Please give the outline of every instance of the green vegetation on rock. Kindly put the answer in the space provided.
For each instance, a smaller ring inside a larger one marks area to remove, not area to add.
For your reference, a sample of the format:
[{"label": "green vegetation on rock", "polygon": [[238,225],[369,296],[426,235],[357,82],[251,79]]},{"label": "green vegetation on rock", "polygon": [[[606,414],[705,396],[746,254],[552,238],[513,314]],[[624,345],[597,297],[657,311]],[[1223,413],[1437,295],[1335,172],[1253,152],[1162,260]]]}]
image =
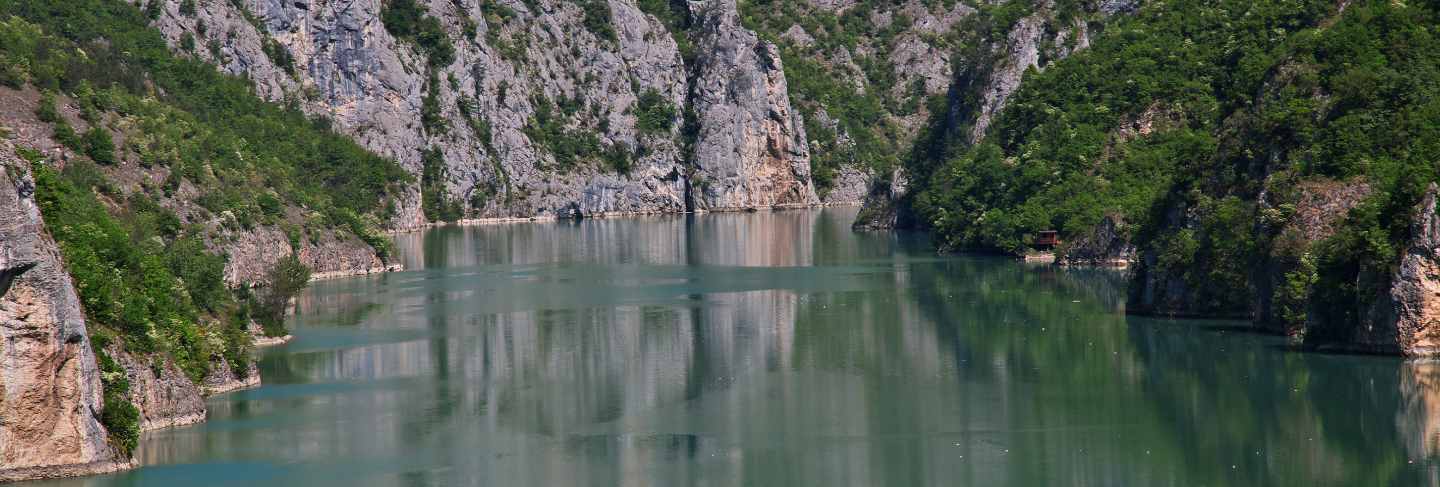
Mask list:
[{"label": "green vegetation on rock", "polygon": [[[1114,19],[1087,50],[1030,74],[979,146],[968,147],[952,138],[928,151],[947,155],[933,166],[912,165],[917,181],[916,214],[949,248],[1024,252],[1037,231],[1055,229],[1066,239],[1083,233],[1107,214],[1120,214],[1139,224],[1130,236],[1143,255],[1135,285],[1160,285],[1155,312],[1257,317],[1293,328],[1309,317],[1309,338],[1345,337],[1389,283],[1402,246],[1410,237],[1410,213],[1428,184],[1436,180],[1440,146],[1440,41],[1435,30],[1440,14],[1433,2],[1349,1],[1341,11],[1332,0],[1217,1],[1171,0],[1148,2],[1132,15]],[[1323,217],[1335,221],[1329,232],[1309,242],[1297,228],[1317,224],[1299,219],[1296,209],[1304,195],[1324,200],[1344,188],[1369,188],[1355,205],[1327,208]],[[1257,292],[1274,310],[1253,308]]]},{"label": "green vegetation on rock", "polygon": [[[46,161],[39,152],[20,148],[33,165],[37,201],[79,294],[102,371],[105,403],[100,418],[119,450],[132,451],[139,434],[138,410],[129,402],[126,375],[104,349],[112,346],[155,364],[171,362],[196,382],[227,362],[235,375],[244,376],[250,364],[251,336],[247,329],[252,314],[265,324],[267,333],[283,332],[283,320],[275,317],[273,292],[254,297],[244,286],[232,291],[224,282],[225,256],[216,253],[226,235],[265,224],[297,229],[290,245],[299,245],[301,229],[352,232],[385,256],[390,244],[377,227],[389,215],[392,194],[412,178],[393,161],[378,157],[292,107],[280,107],[255,97],[248,81],[219,73],[213,66],[172,54],[160,34],[147,26],[147,13],[125,2],[97,0],[54,2],[0,0],[0,82],[12,89],[41,90],[36,118],[54,128],[55,139],[82,157]],[[293,258],[270,275],[290,277],[277,288],[291,297],[309,275]],[[62,114],[61,106],[78,108],[79,121]],[[117,177],[121,172],[146,176],[138,181]],[[183,220],[172,208],[186,208]]]},{"label": "green vegetation on rock", "polygon": [[449,65],[455,60],[454,46],[438,19],[429,15],[427,9],[413,0],[386,0],[383,5],[381,19],[387,31],[396,38],[414,44],[426,57],[427,63],[431,68]]}]

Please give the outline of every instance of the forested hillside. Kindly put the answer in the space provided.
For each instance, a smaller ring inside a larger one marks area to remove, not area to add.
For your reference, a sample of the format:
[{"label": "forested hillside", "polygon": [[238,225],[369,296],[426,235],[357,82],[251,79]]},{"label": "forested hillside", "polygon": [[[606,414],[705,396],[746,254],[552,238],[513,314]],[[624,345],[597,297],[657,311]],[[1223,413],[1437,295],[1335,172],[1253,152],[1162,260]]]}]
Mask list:
[{"label": "forested hillside", "polygon": [[1117,236],[1138,248],[1130,305],[1133,311],[1169,314],[1248,317],[1316,346],[1361,344],[1361,348],[1408,351],[1429,341],[1426,329],[1405,331],[1406,323],[1429,316],[1406,310],[1423,306],[1397,290],[1416,271],[1406,253],[1427,215],[1416,212],[1428,185],[1435,181],[1440,122],[1435,2],[1223,1],[1150,1],[1094,38],[1090,49],[1030,75],[980,143],[950,142],[935,150],[947,154],[937,164],[917,157],[910,167],[918,186],[911,194],[915,216],[950,248],[1024,253],[1041,230],[1058,230],[1065,241],[1083,242],[1102,221],[1119,222]]},{"label": "forested hillside", "polygon": [[[0,1],[0,88],[6,105],[4,165],[22,199],[33,195],[49,234],[56,242],[81,304],[103,385],[102,422],[115,449],[127,458],[145,424],[173,421],[145,402],[170,393],[140,388],[140,382],[164,381],[217,387],[254,380],[252,326],[271,336],[283,336],[287,301],[308,281],[312,265],[333,272],[366,271],[383,259],[389,246],[378,227],[392,209],[386,202],[411,178],[397,164],[368,152],[298,111],[259,100],[245,80],[220,74],[210,65],[173,56],[157,31],[148,27],[143,12],[126,3],[107,1]],[[256,235],[282,235],[262,258],[253,258]],[[360,253],[356,263],[333,258],[336,251]]]}]

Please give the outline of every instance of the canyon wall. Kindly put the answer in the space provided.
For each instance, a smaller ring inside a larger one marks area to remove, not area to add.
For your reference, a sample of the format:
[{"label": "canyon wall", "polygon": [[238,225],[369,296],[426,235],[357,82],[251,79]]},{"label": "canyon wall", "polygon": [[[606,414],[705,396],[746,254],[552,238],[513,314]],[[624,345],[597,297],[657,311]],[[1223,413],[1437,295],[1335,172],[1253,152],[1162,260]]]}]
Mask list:
[{"label": "canyon wall", "polygon": [[60,259],[58,246],[47,236],[35,198],[35,186],[29,174],[28,163],[17,157],[10,142],[0,142],[0,481],[60,477],[110,472],[129,467],[131,462],[112,447],[99,420],[102,404],[101,376],[91,349],[80,301]]}]

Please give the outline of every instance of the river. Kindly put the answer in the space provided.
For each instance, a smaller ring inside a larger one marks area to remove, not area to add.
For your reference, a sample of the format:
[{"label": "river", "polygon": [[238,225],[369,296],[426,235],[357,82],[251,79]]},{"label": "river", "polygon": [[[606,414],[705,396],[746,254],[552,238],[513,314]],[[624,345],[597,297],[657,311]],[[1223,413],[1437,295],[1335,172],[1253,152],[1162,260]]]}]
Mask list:
[{"label": "river", "polygon": [[146,433],[138,454],[145,467],[118,475],[35,484],[70,486],[409,486],[460,485],[515,486],[1346,485],[1440,485],[1440,366],[1385,357],[1302,353],[1286,349],[1283,338],[1247,333],[1243,323],[1130,317],[1124,313],[1124,277],[1115,271],[1064,270],[991,257],[937,255],[922,235],[852,233],[853,208],[829,210],[594,220],[443,228],[397,238],[406,272],[315,283],[300,299],[290,344],[262,351],[263,387],[210,398],[206,424]]}]

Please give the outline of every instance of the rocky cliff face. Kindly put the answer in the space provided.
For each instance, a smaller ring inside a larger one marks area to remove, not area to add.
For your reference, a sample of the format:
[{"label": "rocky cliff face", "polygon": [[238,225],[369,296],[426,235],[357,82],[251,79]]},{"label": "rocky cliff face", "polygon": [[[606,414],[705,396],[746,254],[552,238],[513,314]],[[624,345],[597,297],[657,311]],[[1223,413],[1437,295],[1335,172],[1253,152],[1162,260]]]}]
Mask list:
[{"label": "rocky cliff face", "polygon": [[692,87],[692,106],[699,114],[699,130],[694,149],[694,169],[691,183],[693,208],[700,210],[732,210],[752,208],[814,205],[819,202],[810,180],[810,160],[807,140],[799,113],[791,109],[785,76],[778,49],[774,44],[762,41],[753,33],[740,27],[735,0],[707,0],[691,3],[691,11],[698,21],[699,53],[696,81]]},{"label": "rocky cliff face", "polygon": [[331,232],[318,232],[299,242],[299,248],[293,247],[286,233],[274,226],[256,227],[252,231],[230,233],[220,246],[228,257],[225,268],[225,281],[232,285],[237,285],[264,282],[267,273],[282,259],[295,255],[313,271],[312,279],[321,279],[374,273],[395,270],[398,266],[388,265],[380,258],[375,249],[352,236]]},{"label": "rocky cliff face", "polygon": [[[384,4],[379,0],[247,0],[203,4],[191,15],[168,1],[154,23],[178,51],[193,38],[194,55],[254,81],[258,92],[272,101],[296,100],[308,113],[326,117],[369,149],[397,160],[417,175],[426,174],[426,150],[439,152],[438,184],[426,189],[461,207],[466,218],[593,216],[684,211],[688,209],[746,209],[819,203],[810,182],[808,145],[802,125],[789,105],[785,75],[776,49],[739,25],[734,1],[690,2],[699,57],[687,66],[667,26],[629,0],[598,1],[607,14],[596,18],[592,6],[557,1],[433,0],[417,2],[440,23],[454,47],[454,62],[432,68],[417,45],[391,35],[382,22]],[[402,229],[425,224],[419,187],[398,203],[391,226]],[[695,113],[695,136],[688,152],[681,134],[682,112]]]},{"label": "rocky cliff face", "polygon": [[1128,267],[1135,257],[1136,251],[1134,245],[1130,243],[1128,226],[1122,215],[1107,215],[1100,223],[1088,233],[1072,242],[1064,244],[1057,256],[1057,263],[1061,265],[1075,266]]},{"label": "rocky cliff face", "polygon": [[1411,240],[1403,250],[1399,263],[1391,279],[1391,288],[1377,300],[1358,329],[1354,342],[1362,348],[1411,356],[1440,356],[1440,215],[1437,211],[1437,199],[1440,195],[1440,190],[1433,182],[1414,212],[1411,224]]},{"label": "rocky cliff face", "polygon": [[964,2],[932,2],[909,0],[897,2],[751,2],[741,7],[747,26],[758,31],[763,38],[775,40],[791,67],[791,102],[804,121],[810,141],[813,180],[824,205],[860,204],[877,180],[884,180],[909,150],[917,135],[937,116],[932,99],[943,97],[951,87],[954,56],[968,41],[966,21],[976,14],[976,8]]},{"label": "rocky cliff face", "polygon": [[[969,40],[979,44],[969,57],[955,60],[948,81],[943,111],[932,115],[929,121],[928,148],[916,151],[913,157],[920,159],[897,169],[895,174],[877,181],[879,187],[868,192],[864,202],[865,208],[855,222],[856,229],[872,230],[893,228],[914,224],[908,216],[909,180],[916,178],[926,179],[929,174],[906,174],[918,169],[922,172],[940,162],[956,149],[947,146],[954,144],[976,144],[985,136],[995,118],[1004,108],[1012,95],[1019,89],[1027,71],[1044,69],[1050,64],[1089,47],[1090,27],[1085,15],[1076,16],[1067,23],[1060,21],[1053,2],[1040,2],[1034,11],[1011,24],[1003,38]],[[1134,2],[1109,1],[1095,4],[1093,15],[1100,20],[1134,10]],[[907,182],[902,188],[887,188],[894,180]]]},{"label": "rocky cliff face", "polygon": [[100,373],[90,346],[80,304],[71,281],[62,264],[56,244],[45,233],[27,167],[16,157],[8,141],[0,149],[0,380],[0,467],[0,481],[71,476],[109,472],[130,467],[128,459],[118,455],[106,441],[106,432],[98,420],[103,405]]},{"label": "rocky cliff face", "polygon": [[135,356],[125,352],[118,346],[111,346],[106,351],[124,371],[130,385],[129,399],[141,411],[140,428],[145,431],[200,423],[206,419],[206,410],[200,388],[186,376],[175,364],[160,357]]}]

